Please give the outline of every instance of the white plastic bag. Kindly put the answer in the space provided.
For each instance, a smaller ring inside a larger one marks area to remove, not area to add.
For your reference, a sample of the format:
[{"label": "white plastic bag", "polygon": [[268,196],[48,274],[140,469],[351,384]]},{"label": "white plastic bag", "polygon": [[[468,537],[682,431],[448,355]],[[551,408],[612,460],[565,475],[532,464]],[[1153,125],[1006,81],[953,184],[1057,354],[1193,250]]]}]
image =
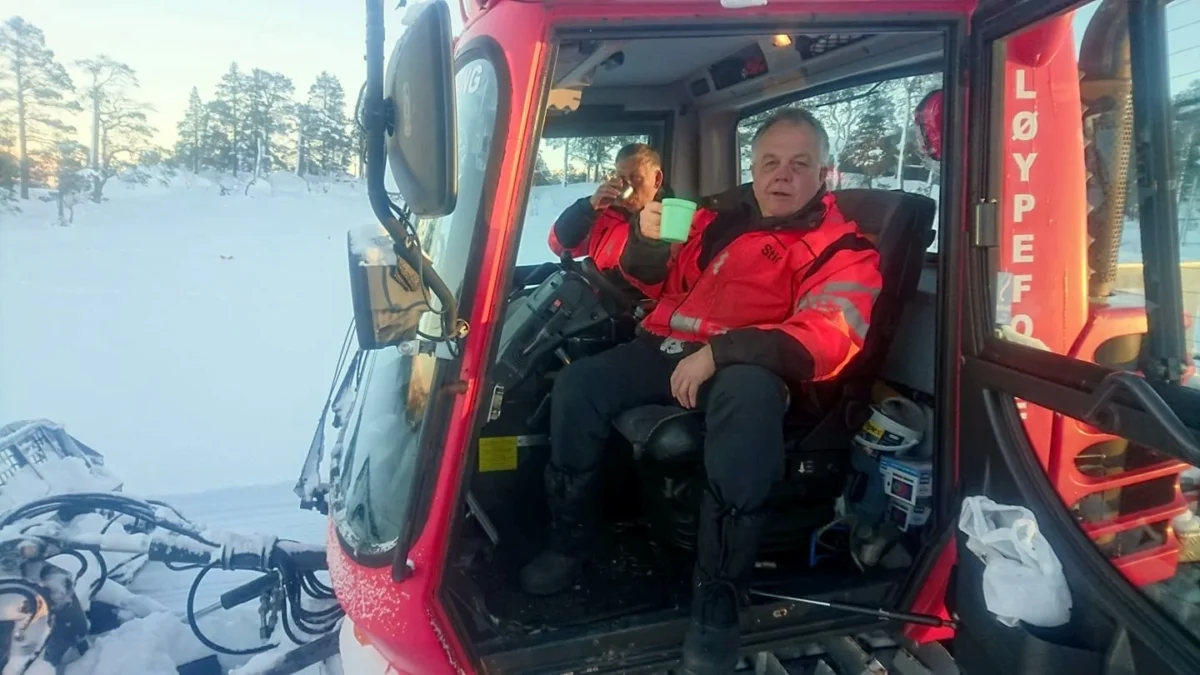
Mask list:
[{"label": "white plastic bag", "polygon": [[1064,624],[1069,620],[1072,602],[1061,564],[1045,537],[1040,533],[1033,513],[1025,507],[998,504],[985,496],[972,496],[964,499],[958,527],[968,537],[966,546],[984,562],[983,593],[987,608],[1005,625],[1012,627],[1020,621],[1039,627],[1052,627]]}]

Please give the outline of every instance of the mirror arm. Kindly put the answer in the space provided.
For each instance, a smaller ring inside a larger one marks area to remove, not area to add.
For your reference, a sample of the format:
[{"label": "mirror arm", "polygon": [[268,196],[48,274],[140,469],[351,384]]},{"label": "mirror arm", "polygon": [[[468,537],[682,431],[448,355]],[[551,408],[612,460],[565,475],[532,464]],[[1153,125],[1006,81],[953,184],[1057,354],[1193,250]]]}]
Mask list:
[{"label": "mirror arm", "polygon": [[[383,0],[366,0],[366,51],[367,73],[364,96],[363,123],[366,130],[366,154],[368,193],[370,202],[376,217],[396,242],[404,242],[407,235],[402,226],[392,213],[384,182],[384,176],[387,165],[385,151],[385,125],[384,116],[386,107],[383,95],[384,46],[385,37]],[[414,264],[414,268],[420,269],[419,264]],[[409,261],[411,265],[420,261]]]},{"label": "mirror arm", "polygon": [[384,178],[387,167],[387,160],[385,148],[386,117],[389,105],[383,95],[385,29],[384,24],[384,0],[366,0],[366,52],[367,74],[363,96],[363,125],[366,131],[366,156],[368,196],[375,215],[393,240],[395,253],[421,274],[422,281],[442,304],[443,330],[446,340],[464,336],[467,327],[458,320],[456,298],[426,259],[419,246],[411,247],[409,239],[410,223],[401,222],[392,212],[392,204],[386,190]]}]

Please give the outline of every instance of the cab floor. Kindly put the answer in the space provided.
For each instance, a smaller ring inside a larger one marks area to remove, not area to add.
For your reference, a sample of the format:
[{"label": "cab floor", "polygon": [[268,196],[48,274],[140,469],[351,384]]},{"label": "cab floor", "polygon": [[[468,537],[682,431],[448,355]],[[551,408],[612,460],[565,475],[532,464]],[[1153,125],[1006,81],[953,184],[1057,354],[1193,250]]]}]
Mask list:
[{"label": "cab floor", "polygon": [[468,575],[482,594],[486,609],[500,633],[523,636],[554,629],[564,629],[659,610],[678,608],[687,590],[690,568],[682,556],[665,551],[651,541],[648,525],[637,521],[612,526],[600,542],[598,553],[584,570],[572,589],[552,596],[540,597],[524,593],[519,586],[520,566],[537,551],[529,545],[518,551],[508,550],[493,556],[479,556],[469,568]]},{"label": "cab floor", "polygon": [[[463,605],[471,607],[478,633],[476,638],[499,647],[501,642],[510,645],[550,632],[578,630],[586,626],[593,630],[612,630],[686,615],[690,606],[689,590],[695,553],[657,545],[646,521],[636,519],[611,525],[601,539],[597,553],[570,590],[551,596],[539,597],[524,593],[519,587],[519,569],[536,554],[540,543],[512,538],[496,549],[480,541],[475,553],[462,559],[461,574],[463,586],[456,595]],[[809,567],[806,559],[776,557],[770,560],[761,559],[754,575],[754,587],[785,594],[806,595],[831,592],[873,581],[885,581],[902,572],[859,573],[849,560],[830,559],[817,568]]]}]

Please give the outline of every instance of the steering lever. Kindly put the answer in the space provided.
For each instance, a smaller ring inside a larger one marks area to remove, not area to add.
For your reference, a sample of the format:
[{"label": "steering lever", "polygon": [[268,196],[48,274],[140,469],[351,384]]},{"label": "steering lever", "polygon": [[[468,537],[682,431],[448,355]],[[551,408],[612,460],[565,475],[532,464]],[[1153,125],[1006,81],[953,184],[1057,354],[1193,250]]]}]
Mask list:
[{"label": "steering lever", "polygon": [[762,591],[750,590],[751,594],[757,595],[774,599],[818,606],[841,611],[908,623],[939,627],[957,628],[957,621],[950,619],[944,619],[935,615],[901,612],[869,607],[847,603],[776,594]]}]

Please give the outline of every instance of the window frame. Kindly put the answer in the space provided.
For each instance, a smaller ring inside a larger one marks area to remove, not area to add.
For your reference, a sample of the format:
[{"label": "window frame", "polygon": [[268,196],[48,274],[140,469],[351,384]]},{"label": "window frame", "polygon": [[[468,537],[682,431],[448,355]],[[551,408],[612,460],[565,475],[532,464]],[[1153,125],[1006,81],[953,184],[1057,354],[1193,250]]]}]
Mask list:
[{"label": "window frame", "polygon": [[[364,567],[377,568],[392,566],[394,580],[401,581],[412,572],[407,560],[411,547],[427,523],[439,467],[444,455],[444,444],[455,399],[436,394],[460,378],[463,364],[461,355],[449,359],[436,357],[430,389],[429,403],[425,411],[417,452],[415,478],[408,495],[396,500],[395,508],[406,508],[407,512],[396,540],[388,547],[368,553],[355,551],[344,536],[340,522],[334,517],[334,530],[340,547],[353,562]],[[505,157],[505,148],[511,122],[512,82],[507,60],[500,45],[492,37],[482,36],[461,45],[453,60],[455,81],[463,68],[481,59],[489,62],[495,74],[497,93],[497,107],[475,222],[467,254],[466,270],[477,268],[482,257],[497,194],[499,173]],[[468,315],[477,299],[477,284],[465,283],[458,301],[460,316]],[[456,205],[456,211],[463,202],[461,193]]]},{"label": "window frame", "polygon": [[649,145],[659,152],[664,164],[664,172],[670,168],[673,149],[675,119],[673,111],[652,111],[626,112],[618,106],[598,108],[583,108],[565,116],[547,117],[536,140],[539,148],[542,140],[552,138],[606,136],[647,135]]}]

